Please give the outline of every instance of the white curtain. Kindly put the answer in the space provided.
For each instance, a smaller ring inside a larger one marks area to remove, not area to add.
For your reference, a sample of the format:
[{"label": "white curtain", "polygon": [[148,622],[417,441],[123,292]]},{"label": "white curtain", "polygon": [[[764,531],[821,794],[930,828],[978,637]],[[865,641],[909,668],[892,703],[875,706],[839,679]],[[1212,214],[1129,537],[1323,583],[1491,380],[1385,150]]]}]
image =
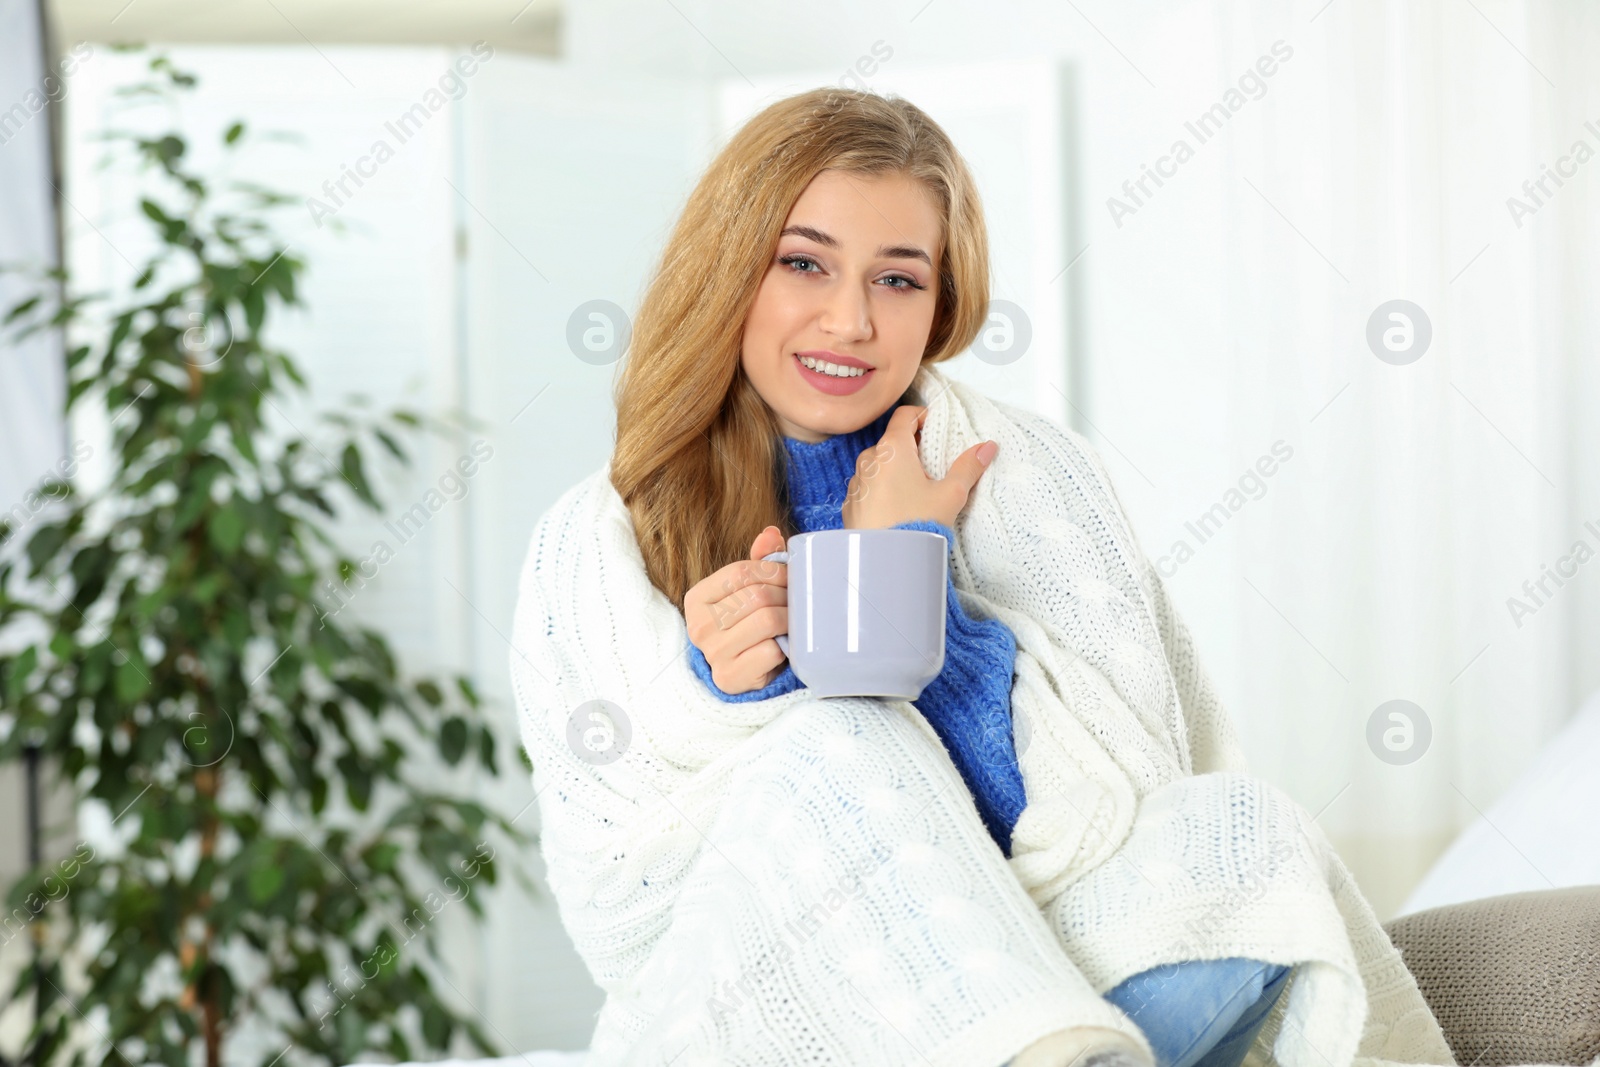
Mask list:
[{"label": "white curtain", "polygon": [[[1156,16],[1099,4],[1082,10],[1124,53],[1086,49],[1085,156],[1088,412],[1149,553],[1169,558],[1170,584],[1240,725],[1256,771],[1287,788],[1323,821],[1380,911],[1389,915],[1451,837],[1503,792],[1599,680],[1597,566],[1560,562],[1580,540],[1600,551],[1596,491],[1595,188],[1600,162],[1577,163],[1600,149],[1594,56],[1600,13],[1585,5],[1393,0],[1318,0],[1313,4],[1168,5]],[[1415,303],[1431,325],[1431,342],[1418,359],[1380,358],[1366,336],[1373,313],[1394,299]],[[1182,138],[1195,149],[1129,216],[1107,203]],[[1217,102],[1228,108],[1202,143],[1189,126]],[[1246,473],[1275,448],[1293,453],[1263,478]],[[1576,573],[1538,591],[1544,565]],[[1525,192],[1549,164],[1569,177]]]}]

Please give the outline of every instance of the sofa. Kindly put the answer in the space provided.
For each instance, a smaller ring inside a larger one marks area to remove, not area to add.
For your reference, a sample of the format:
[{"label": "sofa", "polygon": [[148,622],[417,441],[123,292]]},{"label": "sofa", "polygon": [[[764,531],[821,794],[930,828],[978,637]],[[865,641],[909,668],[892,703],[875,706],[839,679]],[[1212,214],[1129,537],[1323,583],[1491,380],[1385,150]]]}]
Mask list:
[{"label": "sofa", "polygon": [[1600,886],[1590,885],[1500,895],[1421,911],[1390,921],[1385,927],[1439,1022],[1458,1064],[1485,1067],[1515,1064],[1591,1064],[1600,1058]]}]

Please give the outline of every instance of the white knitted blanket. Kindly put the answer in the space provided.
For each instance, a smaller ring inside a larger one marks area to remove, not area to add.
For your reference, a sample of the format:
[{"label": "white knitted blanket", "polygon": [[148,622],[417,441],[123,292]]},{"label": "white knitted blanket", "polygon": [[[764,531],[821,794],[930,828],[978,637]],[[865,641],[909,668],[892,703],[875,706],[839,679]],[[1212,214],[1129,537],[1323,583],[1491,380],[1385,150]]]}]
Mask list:
[{"label": "white knitted blanket", "polygon": [[909,1065],[995,1067],[1043,1034],[1074,1026],[1103,1026],[1145,1039],[1101,994],[1131,974],[1179,960],[1241,956],[1298,966],[1246,1065],[1330,1067],[1387,1061],[1453,1064],[1448,1048],[1414,981],[1321,829],[1286,793],[1250,775],[1185,627],[1139,547],[1099,458],[1078,434],[923,368],[909,399],[930,405],[919,448],[926,469],[939,477],[969,445],[994,438],[1001,449],[958,520],[950,572],[969,613],[1000,618],[1018,639],[1012,709],[1027,798],[1008,861],[988,835],[954,764],[912,703],[872,698],[814,698],[806,690],[738,705],[718,700],[689,669],[683,614],[648,582],[626,509],[601,469],[564,493],[537,524],[521,578],[510,667],[542,823],[541,848],[562,921],[607,1001],[599,1015],[588,1064]]}]

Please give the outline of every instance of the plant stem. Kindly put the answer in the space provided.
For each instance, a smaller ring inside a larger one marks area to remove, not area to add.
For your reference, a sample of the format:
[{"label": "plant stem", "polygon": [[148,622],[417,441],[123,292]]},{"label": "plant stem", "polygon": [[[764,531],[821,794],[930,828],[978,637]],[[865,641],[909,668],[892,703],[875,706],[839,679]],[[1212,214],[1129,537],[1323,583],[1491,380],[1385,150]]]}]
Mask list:
[{"label": "plant stem", "polygon": [[[197,904],[202,920],[201,969],[198,976],[202,1031],[207,1067],[221,1067],[222,1021],[219,1000],[220,992],[214,959],[214,929],[205,917],[213,901],[208,888],[198,897]],[[200,844],[201,863],[214,856],[218,832],[216,805],[221,775],[215,765],[199,768],[195,776],[195,788],[202,801],[203,817]],[[193,358],[186,361],[190,402],[197,410],[203,387],[203,376]],[[210,689],[199,670],[195,672],[195,683],[208,725],[217,722]],[[200,554],[204,546],[198,523],[191,531],[191,548],[194,554],[195,572],[200,572]]]},{"label": "plant stem", "polygon": [[[202,1028],[207,1067],[221,1067],[222,1022],[218,998],[220,993],[213,958],[213,928],[208,920],[203,923],[201,993]],[[202,863],[214,854],[218,830],[218,821],[215,814],[215,800],[219,789],[220,775],[215,768],[207,767],[199,770],[196,776],[196,790],[204,799],[205,816],[203,821],[200,848]],[[202,915],[208,912],[213,900],[209,889],[200,894],[197,904]]]}]

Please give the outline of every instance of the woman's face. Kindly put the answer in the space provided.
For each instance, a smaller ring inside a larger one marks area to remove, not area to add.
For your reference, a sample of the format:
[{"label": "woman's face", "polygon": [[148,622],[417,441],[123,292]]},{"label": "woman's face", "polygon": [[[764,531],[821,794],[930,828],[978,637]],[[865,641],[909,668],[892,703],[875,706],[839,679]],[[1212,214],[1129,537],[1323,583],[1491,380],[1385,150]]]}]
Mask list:
[{"label": "woman's face", "polygon": [[[824,169],[809,184],[788,215],[774,256],[747,316],[740,363],[758,393],[777,416],[785,436],[813,443],[867,426],[901,397],[916,374],[930,333],[937,299],[943,225],[932,192],[902,172],[869,177]],[[838,377],[825,374],[824,362],[869,368],[857,377]],[[811,370],[801,360],[815,361]]]}]

